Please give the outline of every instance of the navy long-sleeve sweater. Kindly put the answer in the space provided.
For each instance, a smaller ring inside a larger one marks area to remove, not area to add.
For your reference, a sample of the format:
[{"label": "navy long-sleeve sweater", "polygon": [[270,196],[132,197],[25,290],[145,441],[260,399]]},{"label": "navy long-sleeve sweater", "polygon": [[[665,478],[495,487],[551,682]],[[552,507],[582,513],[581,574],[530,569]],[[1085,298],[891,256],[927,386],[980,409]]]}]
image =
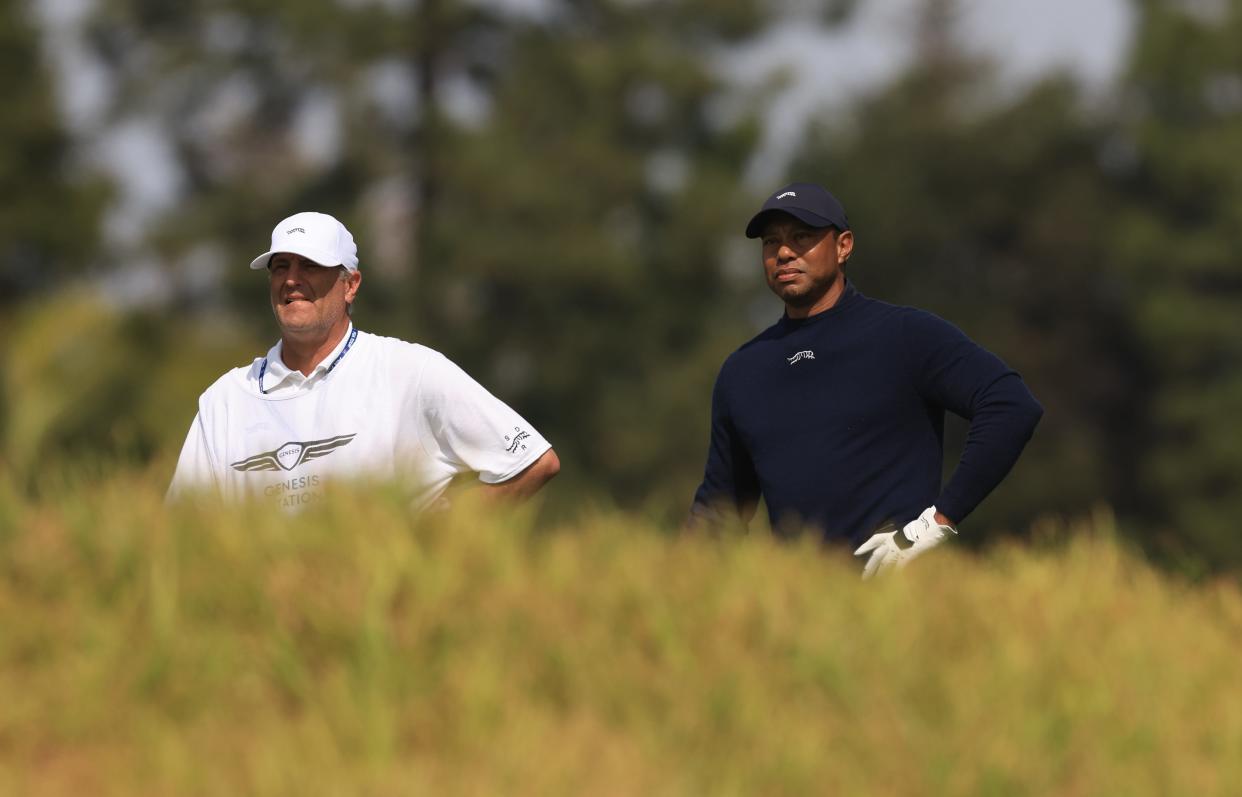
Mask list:
[{"label": "navy long-sleeve sweater", "polygon": [[[695,495],[692,516],[712,523],[721,507],[741,511],[764,497],[774,530],[792,522],[822,530],[825,539],[859,544],[886,521],[903,525],[931,505],[956,522],[963,521],[1009,472],[1044,412],[1016,373],[949,323],[925,311],[892,305],[863,296],[847,282],[842,298],[830,309],[805,319],[784,318],[733,353],[724,363],[713,391],[711,438],[704,480]],[[942,489],[943,435],[945,409],[971,421],[959,465]]]}]

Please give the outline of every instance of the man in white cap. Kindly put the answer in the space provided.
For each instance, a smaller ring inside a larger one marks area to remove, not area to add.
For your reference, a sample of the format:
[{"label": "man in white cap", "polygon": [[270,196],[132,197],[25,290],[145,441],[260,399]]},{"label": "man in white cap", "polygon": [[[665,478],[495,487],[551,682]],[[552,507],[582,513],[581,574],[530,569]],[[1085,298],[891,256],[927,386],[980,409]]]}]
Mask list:
[{"label": "man in white cap", "polygon": [[444,356],[424,346],[362,332],[354,327],[349,313],[362,281],[354,238],[341,222],[329,215],[303,211],[282,221],[273,229],[270,249],[252,261],[251,269],[268,269],[271,305],[282,337],[265,356],[225,374],[203,393],[169,489],[170,499],[191,492],[209,493],[229,501],[253,497],[293,509],[320,499],[329,480],[345,478],[399,479],[410,486],[414,503],[421,508],[434,502],[458,473],[475,472],[483,489],[499,497],[520,499],[532,495],[559,471],[559,460],[549,444],[530,424]]}]

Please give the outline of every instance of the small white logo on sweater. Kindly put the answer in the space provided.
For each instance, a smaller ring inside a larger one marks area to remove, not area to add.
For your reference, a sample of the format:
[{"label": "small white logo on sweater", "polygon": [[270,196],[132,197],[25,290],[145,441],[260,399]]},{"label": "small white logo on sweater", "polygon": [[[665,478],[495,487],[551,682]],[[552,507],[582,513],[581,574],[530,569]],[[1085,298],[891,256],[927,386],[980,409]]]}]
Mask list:
[{"label": "small white logo on sweater", "polygon": [[804,350],[796,353],[787,359],[787,362],[791,365],[801,360],[807,359],[811,360],[815,360],[814,352],[810,350]]}]

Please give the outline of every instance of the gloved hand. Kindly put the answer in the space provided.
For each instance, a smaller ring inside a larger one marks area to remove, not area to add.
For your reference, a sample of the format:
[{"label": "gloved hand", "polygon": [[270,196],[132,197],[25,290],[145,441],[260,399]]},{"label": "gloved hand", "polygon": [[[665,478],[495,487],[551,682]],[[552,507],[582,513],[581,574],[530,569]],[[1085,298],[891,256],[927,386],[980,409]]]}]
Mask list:
[{"label": "gloved hand", "polygon": [[853,553],[858,557],[870,553],[863,572],[864,580],[891,568],[902,568],[912,560],[944,541],[951,534],[956,535],[956,531],[952,526],[939,523],[935,520],[936,507],[932,506],[923,511],[918,518],[906,524],[901,530],[885,531],[874,534]]}]

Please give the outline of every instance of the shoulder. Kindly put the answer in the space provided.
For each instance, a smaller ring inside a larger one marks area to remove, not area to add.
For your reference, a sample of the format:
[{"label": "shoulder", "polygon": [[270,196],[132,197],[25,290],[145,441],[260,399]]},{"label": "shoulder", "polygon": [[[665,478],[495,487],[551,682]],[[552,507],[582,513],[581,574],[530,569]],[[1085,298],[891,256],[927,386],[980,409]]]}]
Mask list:
[{"label": "shoulder", "polygon": [[762,368],[772,347],[778,345],[786,331],[779,320],[743,344],[725,358],[717,374],[712,393],[717,399],[721,399],[745,385],[753,382],[756,371]]},{"label": "shoulder", "polygon": [[358,336],[359,349],[391,356],[401,357],[409,359],[422,359],[439,353],[423,345],[403,340],[398,338],[371,333],[360,330]]},{"label": "shoulder", "polygon": [[785,332],[782,322],[777,321],[740,346],[726,358],[722,367],[722,371],[746,367],[748,360],[760,353],[783,336]]},{"label": "shoulder", "polygon": [[245,393],[250,391],[250,383],[255,381],[265,358],[257,357],[250,363],[228,370],[222,375],[200,395],[199,402],[200,408],[206,408],[226,404],[231,398],[239,392]]},{"label": "shoulder", "polygon": [[860,319],[866,322],[875,322],[890,325],[897,323],[903,323],[910,315],[926,312],[914,307],[896,304],[857,293],[850,305],[851,318]]},{"label": "shoulder", "polygon": [[905,338],[916,338],[927,335],[938,336],[946,334],[961,335],[960,330],[947,320],[929,311],[916,307],[892,303],[859,294],[854,304],[857,315],[867,323],[877,323],[888,329],[895,331]]},{"label": "shoulder", "polygon": [[900,319],[902,332],[907,339],[923,343],[949,338],[955,339],[967,337],[960,328],[951,322],[929,311],[913,307],[895,306],[896,315]]},{"label": "shoulder", "polygon": [[370,358],[380,360],[386,375],[390,378],[399,374],[410,378],[419,391],[449,390],[462,381],[471,379],[467,373],[447,356],[439,351],[425,345],[396,338],[360,332],[359,342]]},{"label": "shoulder", "polygon": [[374,334],[360,331],[357,343],[360,359],[375,361],[390,377],[400,375],[412,377],[419,375],[431,364],[444,359],[442,354],[426,346],[397,338]]}]

